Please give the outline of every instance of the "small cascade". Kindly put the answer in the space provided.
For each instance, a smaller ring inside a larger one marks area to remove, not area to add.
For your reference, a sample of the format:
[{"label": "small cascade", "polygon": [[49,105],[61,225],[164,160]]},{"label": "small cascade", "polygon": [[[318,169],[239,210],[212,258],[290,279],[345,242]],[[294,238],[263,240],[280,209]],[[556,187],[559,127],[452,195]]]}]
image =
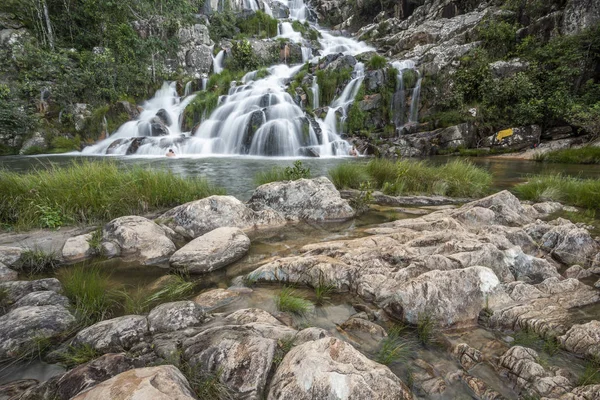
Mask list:
[{"label": "small cascade", "polygon": [[192,94],[192,81],[188,81],[185,86],[184,91],[184,97],[186,97]]},{"label": "small cascade", "polygon": [[302,43],[303,39],[301,33],[294,30],[290,22],[285,21],[278,24],[278,37],[288,39],[295,43]]},{"label": "small cascade", "polygon": [[304,0],[289,0],[288,5],[290,14],[290,18],[302,21],[306,20],[307,14],[307,9],[303,1]]},{"label": "small cascade", "polygon": [[319,108],[319,86],[317,80],[317,76],[313,74],[312,86],[311,84],[311,89],[313,96],[313,109],[315,109]]},{"label": "small cascade", "polygon": [[271,8],[267,2],[268,1],[263,1],[262,3],[264,7],[264,11],[268,16],[273,17],[272,9]]},{"label": "small cascade", "polygon": [[205,75],[203,75],[202,80],[202,91],[206,91],[207,89],[208,77]]},{"label": "small cascade", "polygon": [[212,67],[213,65],[213,73],[218,74],[222,72],[224,68],[223,65],[224,58],[225,54],[225,50],[221,50],[217,55],[212,58],[213,60]]},{"label": "small cascade", "polygon": [[302,54],[302,62],[305,63],[311,60],[312,58],[312,50],[310,47],[306,47],[302,46],[301,48]]},{"label": "small cascade", "polygon": [[419,72],[417,70],[418,79],[412,93],[412,98],[409,115],[409,122],[416,124],[418,121],[418,109],[422,78]]}]

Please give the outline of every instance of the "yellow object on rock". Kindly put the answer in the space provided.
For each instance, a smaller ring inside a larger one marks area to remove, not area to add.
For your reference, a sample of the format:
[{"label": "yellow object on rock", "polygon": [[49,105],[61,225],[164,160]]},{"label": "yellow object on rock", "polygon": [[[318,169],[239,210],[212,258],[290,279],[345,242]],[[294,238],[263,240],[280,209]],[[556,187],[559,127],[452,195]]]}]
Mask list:
[{"label": "yellow object on rock", "polygon": [[508,129],[502,130],[497,133],[496,139],[500,142],[503,138],[508,137],[513,135],[513,129],[512,128]]}]

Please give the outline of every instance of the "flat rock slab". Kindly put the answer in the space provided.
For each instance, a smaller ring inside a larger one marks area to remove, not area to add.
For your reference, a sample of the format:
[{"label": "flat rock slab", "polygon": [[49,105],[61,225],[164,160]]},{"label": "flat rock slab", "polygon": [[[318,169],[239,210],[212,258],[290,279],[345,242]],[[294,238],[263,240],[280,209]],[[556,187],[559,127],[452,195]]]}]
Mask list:
[{"label": "flat rock slab", "polygon": [[91,388],[75,396],[72,400],[106,400],[110,399],[129,400],[147,399],[158,400],[193,400],[197,398],[193,393],[187,380],[177,368],[171,365],[165,365],[163,366],[134,369],[122,373]]},{"label": "flat rock slab", "polygon": [[174,253],[170,259],[170,263],[173,268],[179,269],[194,274],[198,274],[210,272],[228,265],[238,260],[246,254],[250,247],[251,242],[247,235],[239,228],[233,227],[221,227],[207,233],[193,240]]},{"label": "flat rock slab", "polygon": [[[372,195],[373,197],[373,203],[386,206],[412,206],[416,207],[423,206],[437,206],[463,204],[473,200],[472,199],[464,198],[455,198],[443,196],[391,196],[375,190]],[[340,191],[341,197],[345,199],[351,199],[359,195],[361,192],[355,189],[346,189]]]}]

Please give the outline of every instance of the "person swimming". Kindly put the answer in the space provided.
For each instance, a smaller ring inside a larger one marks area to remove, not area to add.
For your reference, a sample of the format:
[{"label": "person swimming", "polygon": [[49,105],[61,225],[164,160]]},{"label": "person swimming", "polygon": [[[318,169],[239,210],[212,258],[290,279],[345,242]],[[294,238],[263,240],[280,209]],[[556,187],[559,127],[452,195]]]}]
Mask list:
[{"label": "person swimming", "polygon": [[353,146],[350,151],[349,154],[349,155],[354,156],[358,156],[358,153],[355,147]]},{"label": "person swimming", "polygon": [[170,148],[166,154],[167,157],[175,157],[176,155],[172,149],[171,150]]}]

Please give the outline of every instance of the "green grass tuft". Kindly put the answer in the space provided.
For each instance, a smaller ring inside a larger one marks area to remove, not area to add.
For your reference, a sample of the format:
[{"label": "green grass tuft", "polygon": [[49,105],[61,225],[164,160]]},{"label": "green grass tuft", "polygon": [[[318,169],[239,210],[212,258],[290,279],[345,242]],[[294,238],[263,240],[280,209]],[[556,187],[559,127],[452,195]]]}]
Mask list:
[{"label": "green grass tuft", "polygon": [[258,186],[272,182],[285,181],[289,181],[301,179],[307,179],[311,178],[310,168],[305,168],[300,160],[297,160],[292,167],[274,167],[270,170],[262,171],[257,174],[254,179],[256,185]]},{"label": "green grass tuft", "polygon": [[365,165],[353,162],[340,164],[329,170],[329,175],[333,184],[339,189],[359,189],[362,183],[369,181],[370,177],[366,170]]},{"label": "green grass tuft", "polygon": [[544,153],[539,153],[534,156],[534,160],[540,162],[575,164],[600,164],[600,147],[585,146],[587,147],[568,149],[556,150]]},{"label": "green grass tuft", "polygon": [[71,346],[71,345],[63,352],[59,356],[60,362],[71,368],[78,365],[86,363],[100,356],[102,354],[92,346],[88,344],[81,344],[83,345]]},{"label": "green grass tuft", "polygon": [[424,345],[428,345],[432,342],[434,338],[436,325],[430,314],[426,313],[421,313],[418,315],[417,326],[417,336],[420,343]]},{"label": "green grass tuft", "polygon": [[92,236],[88,239],[88,243],[94,254],[98,255],[102,255],[102,247],[103,231],[102,227],[98,227],[92,234]]},{"label": "green grass tuft", "polygon": [[143,310],[147,310],[162,303],[177,301],[188,298],[193,292],[195,288],[195,283],[186,280],[186,277],[181,275],[175,274],[173,279],[169,279],[166,284],[145,298],[141,298],[142,302],[139,308]]},{"label": "green grass tuft", "polygon": [[23,273],[30,275],[35,275],[54,272],[59,264],[59,256],[54,252],[46,252],[38,248],[26,250],[22,253],[19,264],[16,269]]},{"label": "green grass tuft", "polygon": [[579,378],[577,386],[582,386],[600,384],[600,359],[591,359],[586,362],[585,369],[581,376]]},{"label": "green grass tuft", "polygon": [[557,175],[539,175],[530,177],[526,183],[515,186],[514,190],[521,199],[534,201],[556,201],[575,206],[591,209],[600,209],[600,180],[596,179],[583,179],[556,174]]},{"label": "green grass tuft", "polygon": [[292,336],[286,337],[278,340],[277,345],[273,359],[272,363],[274,364],[276,369],[282,361],[286,354],[291,350],[294,345],[295,339],[293,335]]},{"label": "green grass tuft", "polygon": [[76,224],[76,223],[89,224],[105,222],[120,216],[135,214],[140,214],[175,206],[215,194],[224,194],[224,191],[211,185],[201,178],[185,178],[179,177],[168,171],[156,170],[141,166],[130,167],[120,165],[113,161],[82,161],[73,163],[65,167],[51,166],[47,168],[25,173],[10,172],[5,170],[0,170],[0,224],[13,226],[19,229],[28,229],[36,227],[48,227],[55,228],[65,223]]},{"label": "green grass tuft", "polygon": [[301,297],[295,296],[295,292],[292,288],[284,287],[280,292],[275,298],[276,305],[278,310],[284,312],[290,312],[296,314],[304,314],[311,310],[312,306],[313,306],[311,302]]},{"label": "green grass tuft", "polygon": [[319,284],[314,288],[315,292],[316,301],[314,302],[318,305],[323,305],[326,301],[330,300],[329,295],[336,290],[336,286],[332,284],[325,283],[322,272],[321,271],[319,278]]},{"label": "green grass tuft", "polygon": [[388,332],[388,336],[381,341],[379,350],[376,357],[376,361],[384,365],[389,365],[394,362],[402,362],[407,361],[411,354],[413,353],[414,349],[413,343],[401,337],[406,328],[404,325],[394,325]]}]

